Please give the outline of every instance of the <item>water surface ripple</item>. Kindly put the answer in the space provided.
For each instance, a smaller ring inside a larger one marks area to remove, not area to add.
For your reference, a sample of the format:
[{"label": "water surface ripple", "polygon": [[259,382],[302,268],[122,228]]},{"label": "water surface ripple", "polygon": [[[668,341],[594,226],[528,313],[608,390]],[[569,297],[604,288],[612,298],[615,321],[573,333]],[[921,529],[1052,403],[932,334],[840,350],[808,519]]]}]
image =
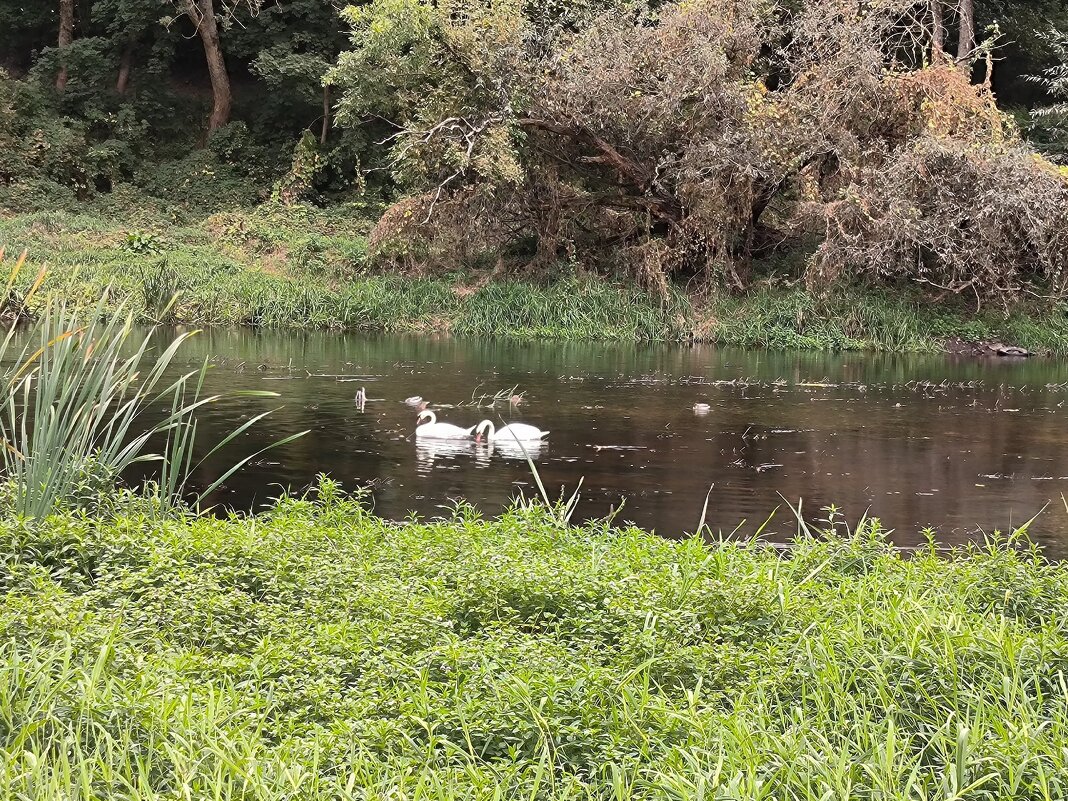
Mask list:
[{"label": "water surface ripple", "polygon": [[[438,515],[456,499],[464,498],[494,515],[519,491],[534,491],[529,469],[517,449],[458,443],[417,443],[412,436],[416,412],[402,400],[417,394],[431,402],[442,420],[466,426],[488,417],[496,421],[522,420],[553,432],[534,455],[543,479],[553,493],[572,489],[584,478],[580,516],[602,515],[626,500],[620,518],[674,537],[695,529],[710,486],[708,521],[717,531],[751,533],[777,505],[782,508],[768,530],[782,540],[794,530],[784,499],[804,499],[804,510],[815,518],[832,502],[854,521],[867,510],[896,530],[894,540],[904,545],[922,542],[921,528],[932,525],[944,542],[958,542],[1021,523],[1050,503],[1031,533],[1055,555],[1068,555],[1068,517],[1060,493],[1068,491],[1068,364],[1052,361],[746,351],[697,346],[495,342],[322,334],[298,335],[226,330],[201,333],[188,347],[189,362],[212,359],[208,390],[269,389],[281,394],[280,401],[231,401],[216,405],[201,426],[208,442],[263,408],[285,406],[241,443],[251,451],[289,433],[310,429],[308,436],[255,462],[232,480],[215,501],[238,508],[255,508],[288,487],[299,491],[325,472],[349,487],[371,486],[376,513],[393,518]],[[517,384],[526,401],[514,411],[506,403],[487,410],[463,404]],[[361,413],[352,400],[361,385],[370,399]],[[221,461],[204,465],[203,481],[224,468]],[[694,403],[710,404],[707,414],[695,414]]]}]

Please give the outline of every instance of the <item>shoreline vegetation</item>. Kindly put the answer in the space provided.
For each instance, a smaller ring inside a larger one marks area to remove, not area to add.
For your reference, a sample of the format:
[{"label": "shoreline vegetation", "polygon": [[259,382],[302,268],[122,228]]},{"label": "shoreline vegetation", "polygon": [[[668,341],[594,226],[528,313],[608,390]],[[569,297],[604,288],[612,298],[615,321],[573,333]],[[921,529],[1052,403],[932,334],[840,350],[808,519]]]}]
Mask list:
[{"label": "shoreline vegetation", "polygon": [[121,217],[116,209],[61,210],[0,214],[0,242],[6,246],[5,275],[25,249],[28,262],[6,302],[7,309],[34,313],[34,302],[22,307],[20,295],[43,267],[49,273],[36,302],[54,292],[73,302],[95,303],[109,285],[115,302],[128,304],[144,322],[204,326],[248,326],[279,330],[316,330],[441,334],[529,339],[706,342],[724,345],[778,349],[983,353],[982,343],[1005,342],[1042,354],[1068,354],[1068,317],[1060,307],[1018,304],[1007,314],[988,305],[976,313],[975,306],[955,297],[935,304],[914,288],[852,287],[825,294],[794,286],[767,283],[741,294],[673,289],[660,298],[623,279],[612,281],[563,264],[550,279],[528,280],[490,268],[432,275],[374,271],[367,268],[367,233],[373,222],[360,210],[327,214],[312,206],[267,203],[254,209],[220,212],[199,221],[173,221],[158,209]]},{"label": "shoreline vegetation", "polygon": [[1066,794],[1068,721],[1068,569],[1046,561],[1018,535],[944,553],[931,546],[905,556],[888,545],[875,519],[848,533],[830,520],[827,532],[802,530],[788,553],[753,542],[671,541],[633,528],[613,529],[604,522],[567,526],[559,509],[521,502],[492,522],[462,503],[442,520],[390,522],[375,517],[326,478],[312,494],[285,498],[255,517],[222,519],[175,515],[134,494],[110,496],[103,508],[56,514],[39,525],[5,521],[0,583],[0,795],[32,801],[57,798],[572,799],[1062,798]]},{"label": "shoreline vegetation", "polygon": [[5,17],[0,34],[0,242],[11,260],[27,250],[30,269],[5,302],[8,316],[24,309],[19,298],[43,264],[52,270],[44,288],[78,304],[97,301],[106,285],[145,322],[567,340],[700,341],[747,347],[914,352],[1068,354],[1068,18],[1062,3],[1040,0],[1009,4],[985,0],[892,0],[843,12],[841,1],[577,0],[557,5],[487,4],[482,0],[372,0],[352,5],[314,0],[175,0],[162,18],[156,3],[56,0]]}]

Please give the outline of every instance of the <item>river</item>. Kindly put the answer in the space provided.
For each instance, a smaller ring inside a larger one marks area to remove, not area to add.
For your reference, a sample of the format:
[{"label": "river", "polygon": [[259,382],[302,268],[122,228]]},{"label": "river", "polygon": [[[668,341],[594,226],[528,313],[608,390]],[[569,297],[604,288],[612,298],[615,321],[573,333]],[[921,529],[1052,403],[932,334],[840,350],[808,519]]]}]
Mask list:
[{"label": "river", "polygon": [[[696,529],[707,496],[707,523],[719,533],[749,536],[778,508],[764,535],[774,540],[787,540],[797,526],[788,504],[802,500],[804,517],[818,520],[833,503],[847,522],[867,514],[879,517],[902,546],[923,542],[923,528],[934,527],[941,542],[960,542],[1019,525],[1049,504],[1030,532],[1054,556],[1068,555],[1068,516],[1060,493],[1068,491],[1068,365],[1057,361],[746,351],[696,345],[481,342],[448,339],[218,330],[198,334],[185,349],[190,364],[207,356],[212,362],[206,390],[267,389],[280,393],[278,400],[226,400],[201,419],[203,443],[215,441],[257,411],[278,407],[271,417],[201,470],[201,481],[216,475],[230,462],[292,432],[310,429],[306,437],[255,460],[212,499],[222,508],[257,509],[286,488],[300,492],[324,472],[348,488],[369,487],[376,514],[391,518],[443,515],[454,500],[464,498],[490,515],[500,512],[518,492],[535,493],[531,472],[522,455],[499,448],[416,443],[414,410],[403,399],[421,395],[444,421],[469,426],[487,417],[498,423],[518,419],[552,431],[546,443],[532,453],[543,481],[554,496],[583,487],[577,518],[605,515],[622,505],[617,517],[673,538]],[[477,398],[516,386],[522,404],[476,407]],[[370,398],[362,412],[353,401],[360,386]],[[711,406],[703,415],[694,411],[695,402]]]}]

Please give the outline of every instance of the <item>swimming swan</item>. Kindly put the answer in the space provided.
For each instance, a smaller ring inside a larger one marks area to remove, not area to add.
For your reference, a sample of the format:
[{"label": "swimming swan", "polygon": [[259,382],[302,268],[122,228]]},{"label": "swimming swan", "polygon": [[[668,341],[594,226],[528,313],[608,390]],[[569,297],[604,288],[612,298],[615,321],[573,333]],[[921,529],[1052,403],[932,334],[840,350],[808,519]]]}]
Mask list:
[{"label": "swimming swan", "polygon": [[[474,426],[465,429],[448,423],[438,423],[434,411],[424,410],[417,415],[417,427],[415,433],[417,438],[456,439],[469,438],[475,430]],[[425,419],[430,420],[425,424],[419,425]]]},{"label": "swimming swan", "polygon": [[485,441],[526,442],[540,441],[549,435],[550,431],[543,431],[531,425],[520,423],[513,423],[496,430],[493,422],[487,419],[479,423],[476,430],[476,441],[481,441],[485,430]]}]

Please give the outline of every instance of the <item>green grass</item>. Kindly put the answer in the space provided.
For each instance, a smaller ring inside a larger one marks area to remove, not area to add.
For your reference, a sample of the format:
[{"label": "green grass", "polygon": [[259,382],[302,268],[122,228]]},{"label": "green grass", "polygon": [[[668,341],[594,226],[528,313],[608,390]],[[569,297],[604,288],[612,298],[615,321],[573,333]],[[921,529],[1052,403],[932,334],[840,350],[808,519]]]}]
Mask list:
[{"label": "green grass", "polygon": [[763,289],[741,296],[718,294],[699,303],[695,331],[698,338],[729,345],[778,349],[835,350],[860,350],[898,352],[939,352],[948,340],[956,338],[968,343],[1001,341],[1043,353],[1068,354],[1068,315],[1063,308],[1021,306],[1008,314],[995,309],[976,311],[950,301],[934,303],[913,289],[871,289],[840,287],[824,296],[801,289]]},{"label": "green grass", "polygon": [[[232,325],[288,329],[445,333],[522,338],[648,340],[684,337],[687,304],[679,297],[664,303],[626,286],[590,278],[572,277],[547,285],[518,281],[503,281],[483,286],[476,276],[459,273],[434,278],[375,274],[365,269],[367,219],[335,208],[329,213],[307,207],[283,208],[267,204],[253,211],[219,213],[194,226],[173,225],[151,213],[125,228],[98,214],[54,211],[0,218],[0,237],[11,257],[28,248],[33,266],[44,265],[50,270],[44,288],[77,302],[93,303],[109,285],[116,302],[128,301],[143,309],[143,321],[221,326]],[[178,303],[168,306],[169,298],[179,292]]]},{"label": "green grass", "polygon": [[689,304],[681,295],[675,295],[662,302],[637,289],[590,278],[566,278],[544,287],[520,282],[499,282],[487,284],[472,295],[459,311],[451,331],[459,335],[516,337],[526,339],[653,340],[669,340],[682,338],[687,327]]},{"label": "green grass", "polygon": [[0,797],[27,799],[853,799],[1057,799],[1068,793],[1068,570],[1005,541],[939,556],[925,549],[906,558],[887,547],[873,521],[845,539],[803,536],[788,555],[750,544],[667,541],[634,529],[566,528],[539,507],[517,508],[490,522],[463,506],[443,522],[386,523],[324,482],[315,500],[286,499],[255,519],[170,519],[132,500],[111,519],[59,516],[32,531],[5,523],[0,583]]},{"label": "green grass", "polygon": [[[284,207],[268,203],[253,209],[220,212],[197,221],[141,194],[134,198],[112,197],[47,211],[0,215],[0,239],[11,258],[26,247],[32,266],[46,265],[51,270],[45,287],[75,302],[94,303],[109,285],[117,302],[129,302],[141,311],[142,321],[221,326],[454,334],[529,339],[655,341],[697,339],[736,346],[793,349],[929,352],[941,350],[949,338],[971,342],[999,340],[1041,352],[1068,354],[1068,317],[1063,308],[1021,307],[1008,316],[995,309],[975,310],[949,300],[934,304],[914,289],[840,288],[823,296],[801,289],[758,289],[748,294],[688,298],[680,290],[663,300],[624,283],[573,274],[545,283],[496,278],[472,270],[433,276],[380,274],[367,269],[367,240],[373,210],[352,204],[322,209],[309,206]],[[179,292],[178,304],[167,306],[174,292]]]}]

